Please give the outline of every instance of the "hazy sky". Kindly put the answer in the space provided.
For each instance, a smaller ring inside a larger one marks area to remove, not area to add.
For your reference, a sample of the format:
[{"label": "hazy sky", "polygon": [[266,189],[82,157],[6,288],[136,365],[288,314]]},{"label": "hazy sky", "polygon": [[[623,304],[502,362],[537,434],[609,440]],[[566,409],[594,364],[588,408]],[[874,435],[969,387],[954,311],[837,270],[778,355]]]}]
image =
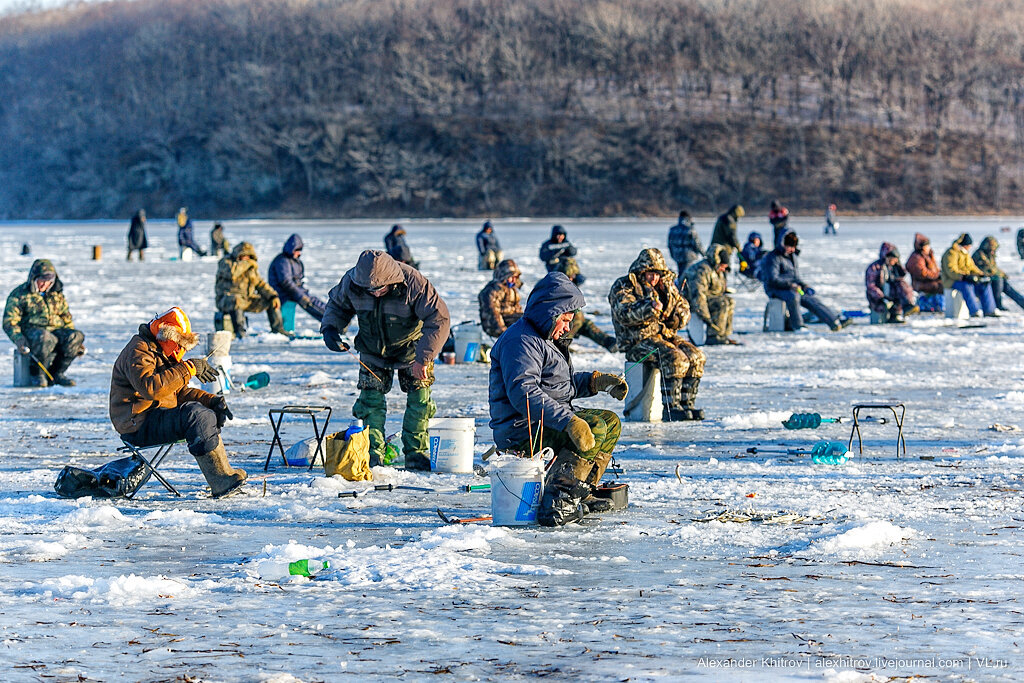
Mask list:
[{"label": "hazy sky", "polygon": [[[22,11],[29,9],[49,8],[69,4],[76,4],[82,0],[0,0],[0,14],[8,14],[14,12]],[[85,1],[96,1],[98,0],[83,0]]]}]

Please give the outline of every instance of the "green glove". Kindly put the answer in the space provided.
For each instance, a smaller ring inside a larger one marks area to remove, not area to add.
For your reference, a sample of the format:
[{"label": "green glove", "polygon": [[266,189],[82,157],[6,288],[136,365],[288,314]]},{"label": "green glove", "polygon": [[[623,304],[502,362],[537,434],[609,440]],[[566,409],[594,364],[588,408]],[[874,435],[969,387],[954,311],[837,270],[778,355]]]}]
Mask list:
[{"label": "green glove", "polygon": [[628,392],[628,386],[624,379],[617,376],[599,372],[594,372],[590,381],[591,389],[595,392],[606,392],[614,398],[618,400],[623,400]]},{"label": "green glove", "polygon": [[578,417],[573,416],[570,421],[566,429],[566,432],[573,443],[581,453],[589,451],[595,447],[596,443],[593,433],[588,423]]}]

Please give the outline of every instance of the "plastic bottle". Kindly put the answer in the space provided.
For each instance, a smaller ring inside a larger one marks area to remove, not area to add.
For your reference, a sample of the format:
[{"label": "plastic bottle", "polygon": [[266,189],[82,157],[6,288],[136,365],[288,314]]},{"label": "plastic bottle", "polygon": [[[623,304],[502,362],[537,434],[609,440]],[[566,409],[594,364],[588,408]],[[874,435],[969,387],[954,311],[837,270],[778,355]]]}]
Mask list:
[{"label": "plastic bottle", "polygon": [[326,560],[301,559],[288,564],[289,575],[296,576],[303,576],[308,577],[313,576],[322,571],[330,570],[330,562]]},{"label": "plastic bottle", "polygon": [[399,452],[397,447],[390,442],[385,444],[385,451],[382,463],[383,465],[388,466],[397,461],[399,457]]}]

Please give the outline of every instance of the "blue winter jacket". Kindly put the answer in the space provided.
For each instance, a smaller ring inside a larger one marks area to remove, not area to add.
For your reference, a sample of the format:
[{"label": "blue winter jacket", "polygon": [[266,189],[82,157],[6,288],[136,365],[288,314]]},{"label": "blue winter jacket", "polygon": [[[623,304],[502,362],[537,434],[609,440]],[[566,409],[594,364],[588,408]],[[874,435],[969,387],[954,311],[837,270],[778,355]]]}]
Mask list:
[{"label": "blue winter jacket", "polygon": [[197,243],[194,238],[194,229],[191,219],[187,219],[184,226],[179,227],[177,236],[179,246],[185,248],[191,249],[197,253],[201,254],[205,253]]},{"label": "blue winter jacket", "polygon": [[488,250],[500,251],[500,245],[497,236],[493,231],[488,234],[482,229],[476,234],[476,243],[479,253],[482,255],[486,254]]},{"label": "blue winter jacket", "polygon": [[299,234],[292,234],[286,241],[281,252],[271,262],[268,272],[268,283],[278,294],[282,302],[287,301],[299,302],[304,298],[311,296],[303,284],[304,274],[304,266],[299,258],[295,258],[292,254],[303,247],[303,242]]},{"label": "blue winter jacket", "polygon": [[799,276],[795,254],[786,256],[782,244],[783,237],[791,230],[783,228],[779,235],[778,246],[763,258],[760,266],[761,278],[766,293],[771,298],[777,291],[791,291],[793,283],[807,288]]},{"label": "blue winter jacket", "polygon": [[749,277],[760,280],[760,275],[759,270],[762,258],[768,253],[763,247],[754,245],[753,241],[756,237],[763,245],[763,240],[760,234],[756,231],[750,233],[744,246],[741,252],[741,258],[749,265],[743,274]]},{"label": "blue winter jacket", "polygon": [[546,429],[565,430],[574,414],[571,402],[574,398],[591,396],[590,383],[592,372],[574,372],[567,349],[550,339],[556,318],[562,314],[582,308],[585,303],[582,292],[562,272],[551,272],[539,281],[531,293],[522,318],[510,326],[497,340],[492,348],[489,387],[490,424],[497,448],[511,448],[527,442],[529,437],[527,426],[527,402],[535,434],[542,420]]}]

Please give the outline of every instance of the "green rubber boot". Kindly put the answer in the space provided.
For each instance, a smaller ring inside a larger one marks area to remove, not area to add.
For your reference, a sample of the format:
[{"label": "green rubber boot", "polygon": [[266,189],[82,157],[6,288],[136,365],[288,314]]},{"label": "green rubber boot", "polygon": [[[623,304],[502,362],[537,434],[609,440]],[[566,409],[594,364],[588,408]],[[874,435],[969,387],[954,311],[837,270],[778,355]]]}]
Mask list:
[{"label": "green rubber boot", "polygon": [[407,395],[406,411],[404,415],[402,436],[403,448],[406,469],[417,470],[430,470],[428,427],[429,419],[436,414],[436,405],[431,398],[431,392],[430,387],[410,391]]},{"label": "green rubber boot", "polygon": [[370,464],[371,468],[382,464],[385,444],[386,396],[382,392],[368,389],[362,389],[358,398],[353,406],[352,412],[354,417],[363,421],[364,427],[368,431]]}]

